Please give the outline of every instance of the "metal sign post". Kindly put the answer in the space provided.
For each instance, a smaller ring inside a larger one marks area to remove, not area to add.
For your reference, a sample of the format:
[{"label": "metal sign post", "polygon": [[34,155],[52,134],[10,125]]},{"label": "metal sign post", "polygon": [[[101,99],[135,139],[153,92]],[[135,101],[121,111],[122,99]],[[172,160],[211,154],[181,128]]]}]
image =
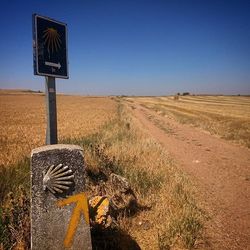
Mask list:
[{"label": "metal sign post", "polygon": [[67,25],[61,22],[55,20],[35,14],[33,16],[33,54],[34,70],[34,74],[37,75],[45,76],[46,80],[46,87],[47,119],[46,144],[57,144],[57,122],[56,101],[56,97],[55,78],[61,78],[68,79],[68,63],[67,36]]},{"label": "metal sign post", "polygon": [[53,77],[46,77],[46,89],[45,93],[46,97],[47,115],[47,121],[46,140],[46,144],[48,145],[53,144],[57,144],[58,140],[57,139],[57,120],[56,101],[56,97],[55,78]]}]

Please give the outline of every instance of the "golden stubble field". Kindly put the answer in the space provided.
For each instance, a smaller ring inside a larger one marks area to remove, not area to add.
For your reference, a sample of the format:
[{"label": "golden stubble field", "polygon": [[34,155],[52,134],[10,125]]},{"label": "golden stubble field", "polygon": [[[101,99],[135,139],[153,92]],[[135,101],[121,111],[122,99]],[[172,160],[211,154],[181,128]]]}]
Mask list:
[{"label": "golden stubble field", "polygon": [[[42,94],[38,94],[12,91],[6,92],[0,92],[0,147],[0,166],[13,164],[20,160],[25,156],[29,156],[32,149],[41,146],[45,144],[46,128],[46,117],[45,96]],[[116,103],[109,98],[101,97],[83,97],[75,96],[57,95],[57,102],[58,132],[59,142],[65,139],[71,139],[97,132],[100,127],[113,118],[116,108]]]},{"label": "golden stubble field", "polygon": [[214,135],[222,137],[223,139],[230,140],[248,147],[250,147],[250,96],[170,96],[166,97],[143,97],[127,98],[128,101],[135,101],[155,111],[160,115],[172,118],[181,123],[184,123],[198,127],[207,131]]},{"label": "golden stubble field", "polygon": [[[194,198],[194,187],[185,175],[181,172],[163,147],[155,140],[151,138],[143,126],[126,107],[126,103],[123,98],[95,97],[88,97],[57,95],[58,113],[58,126],[59,142],[73,143],[78,144],[84,148],[86,162],[89,169],[104,168],[111,165],[116,168],[116,173],[120,174],[128,179],[140,203],[144,208],[132,217],[120,216],[118,220],[119,227],[124,234],[123,239],[132,237],[142,249],[188,249],[195,248],[204,249],[203,239],[203,225],[205,220],[203,211],[198,206]],[[0,94],[0,112],[1,116],[0,125],[0,164],[6,166],[13,165],[13,171],[7,171],[1,173],[9,176],[5,182],[10,182],[22,166],[14,166],[17,162],[30,155],[31,149],[45,144],[46,121],[45,108],[45,98],[44,94],[8,92]],[[156,111],[164,116],[170,116],[179,121],[201,127],[222,136],[230,130],[232,134],[240,134],[237,141],[246,144],[249,131],[249,99],[244,97],[202,97],[180,97],[178,101],[171,97],[126,98],[126,100],[138,102]],[[7,199],[7,192],[17,187],[8,183],[1,182],[6,188],[2,196]],[[25,241],[25,234],[20,232],[18,223],[16,230],[21,243]],[[100,147],[104,149],[101,155],[96,155],[92,147]],[[11,245],[7,238],[12,237],[16,243],[16,237],[5,234],[6,242]],[[27,167],[23,176],[29,177]],[[8,212],[8,202],[6,202],[6,210]],[[23,212],[22,206],[18,208]],[[10,225],[15,228],[15,223]],[[236,126],[233,131],[232,125]]]},{"label": "golden stubble field", "polygon": [[[127,247],[133,240],[143,249],[164,249],[172,246],[185,249],[194,247],[201,238],[203,225],[203,217],[202,213],[195,203],[192,193],[192,185],[185,176],[176,167],[167,153],[158,142],[149,136],[144,129],[142,124],[136,119],[126,107],[122,98],[65,96],[58,95],[57,99],[58,107],[58,118],[59,140],[80,145],[84,148],[86,165],[89,170],[103,169],[112,167],[114,172],[127,178],[140,204],[137,213],[132,216],[127,216],[121,212],[117,219],[120,237],[118,238],[112,234],[105,244],[113,243],[120,249],[132,249]],[[32,149],[39,146],[44,145],[46,124],[45,115],[45,97],[41,94],[11,94],[7,93],[0,95],[1,117],[1,156],[2,172],[0,170],[0,179],[3,214],[1,229],[3,233],[3,245],[0,241],[0,249],[7,249],[14,246],[24,246],[18,249],[25,249],[29,244],[29,204],[29,160],[19,163],[25,156],[29,156]],[[94,149],[100,147],[104,150],[98,155]],[[25,194],[20,190],[24,185]],[[93,195],[100,195],[98,192]]]}]

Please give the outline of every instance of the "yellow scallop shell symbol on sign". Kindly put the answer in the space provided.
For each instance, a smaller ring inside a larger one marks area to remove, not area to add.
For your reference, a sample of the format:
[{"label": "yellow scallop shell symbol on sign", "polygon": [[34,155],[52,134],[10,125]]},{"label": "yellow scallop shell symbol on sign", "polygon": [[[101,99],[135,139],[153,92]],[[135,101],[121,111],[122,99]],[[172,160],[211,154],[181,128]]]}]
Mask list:
[{"label": "yellow scallop shell symbol on sign", "polygon": [[45,44],[47,48],[48,52],[53,54],[54,52],[58,52],[58,51],[61,47],[61,41],[60,36],[58,32],[55,28],[49,27],[43,33],[43,38],[45,42]]}]

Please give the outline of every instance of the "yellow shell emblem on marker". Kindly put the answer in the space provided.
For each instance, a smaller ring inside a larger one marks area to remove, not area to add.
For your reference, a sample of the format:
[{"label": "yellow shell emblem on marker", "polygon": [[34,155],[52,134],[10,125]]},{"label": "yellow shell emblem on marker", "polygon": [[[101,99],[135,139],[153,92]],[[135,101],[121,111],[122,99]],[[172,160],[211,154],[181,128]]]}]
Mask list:
[{"label": "yellow shell emblem on marker", "polygon": [[47,47],[49,53],[53,53],[58,51],[61,47],[61,41],[60,36],[58,32],[55,28],[49,27],[51,28],[47,28],[43,33],[43,38]]}]

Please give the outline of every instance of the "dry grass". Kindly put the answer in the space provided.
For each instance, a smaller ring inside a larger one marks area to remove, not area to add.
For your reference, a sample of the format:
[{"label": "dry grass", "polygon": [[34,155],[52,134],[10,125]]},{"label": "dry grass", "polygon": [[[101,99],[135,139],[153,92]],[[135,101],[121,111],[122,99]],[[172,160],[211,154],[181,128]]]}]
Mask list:
[{"label": "dry grass", "polygon": [[[0,203],[1,207],[0,212],[0,249],[28,249],[24,245],[29,245],[27,238],[29,235],[29,227],[27,224],[27,215],[29,218],[29,211],[26,206],[22,206],[22,195],[19,190],[23,189],[28,195],[29,191],[30,174],[29,171],[29,156],[32,149],[39,146],[44,145],[46,129],[45,110],[45,96],[40,93],[33,93],[25,91],[0,91],[0,113],[1,117],[0,122]],[[111,98],[94,97],[65,96],[59,95],[57,99],[58,107],[59,140],[61,141],[66,138],[73,139],[77,137],[82,137],[94,133],[107,122],[115,116],[116,104]],[[12,198],[9,200],[10,192]],[[26,218],[24,222],[22,218]]]},{"label": "dry grass", "polygon": [[128,98],[129,101],[136,101],[148,108],[152,109],[164,116],[172,117],[182,123],[192,124],[193,125],[201,128],[228,140],[250,147],[250,97],[242,96],[179,96],[178,101],[173,97],[158,97],[136,98]]},{"label": "dry grass", "polygon": [[192,185],[185,176],[177,168],[164,149],[154,139],[150,138],[140,123],[129,112],[120,102],[117,118],[108,124],[94,136],[73,142],[80,144],[85,148],[86,158],[89,167],[96,169],[98,166],[105,167],[105,164],[101,158],[96,159],[96,155],[93,155],[92,148],[95,145],[100,145],[104,153],[109,159],[109,166],[112,161],[112,170],[116,173],[123,175],[129,180],[142,206],[149,209],[143,209],[138,213],[129,218],[120,218],[119,223],[121,229],[131,236],[142,249],[170,249],[174,248],[189,249],[196,247],[202,237],[202,231],[204,219],[204,214],[196,205],[193,199],[193,190]]},{"label": "dry grass", "polygon": [[[46,127],[45,104],[45,96],[41,94],[31,94],[14,92],[16,94],[10,94],[11,92],[7,92],[8,94],[0,92],[0,113],[1,117],[0,122],[0,166],[13,164],[23,159],[24,157],[29,155],[32,149],[45,144]],[[65,96],[59,95],[57,99],[58,113],[58,130],[59,140],[66,138],[72,138],[84,136],[96,132],[101,126],[112,118],[116,108],[114,102],[108,98],[98,98],[71,96]]]},{"label": "dry grass", "polygon": [[[202,233],[203,214],[194,203],[192,187],[188,180],[176,167],[166,152],[154,139],[150,138],[139,122],[124,107],[121,100],[115,101],[108,98],[94,98],[63,96],[58,96],[59,128],[60,142],[78,144],[84,148],[87,166],[95,168],[106,164],[102,157],[97,159],[92,150],[93,146],[103,147],[103,154],[109,158],[108,162],[111,166],[113,171],[128,178],[142,206],[147,208],[130,217],[121,216],[118,221],[120,226],[125,245],[115,239],[115,245],[120,249],[128,249],[125,241],[135,240],[142,249],[165,249],[176,248],[189,249],[197,246]],[[29,159],[24,157],[30,153],[32,148],[42,145],[45,137],[44,96],[37,94],[23,95],[0,95],[1,109],[1,139],[1,163],[10,167],[0,170],[0,186],[5,188],[1,198],[6,200],[2,213],[6,214],[7,218],[12,218],[8,211],[8,200],[6,195],[9,190],[18,191],[20,185],[25,184],[24,189],[28,192],[29,166]],[[23,244],[27,236],[26,227],[12,235],[9,229],[16,228],[16,223],[0,222],[0,230],[5,233],[3,240],[10,236],[5,245]],[[25,219],[24,224],[25,226],[27,212],[25,207],[20,207],[19,203],[24,201],[19,196],[18,192],[14,193],[18,196],[13,198],[11,204],[16,201],[13,205]]]}]

